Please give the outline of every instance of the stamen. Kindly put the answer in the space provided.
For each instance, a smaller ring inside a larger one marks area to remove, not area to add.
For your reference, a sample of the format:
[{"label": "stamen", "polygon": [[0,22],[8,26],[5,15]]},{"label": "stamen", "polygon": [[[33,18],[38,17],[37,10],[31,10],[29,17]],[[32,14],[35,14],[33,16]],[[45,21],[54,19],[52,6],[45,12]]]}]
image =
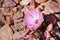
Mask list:
[{"label": "stamen", "polygon": [[38,18],[37,21],[36,19],[34,23],[36,24],[40,23],[38,21]]}]

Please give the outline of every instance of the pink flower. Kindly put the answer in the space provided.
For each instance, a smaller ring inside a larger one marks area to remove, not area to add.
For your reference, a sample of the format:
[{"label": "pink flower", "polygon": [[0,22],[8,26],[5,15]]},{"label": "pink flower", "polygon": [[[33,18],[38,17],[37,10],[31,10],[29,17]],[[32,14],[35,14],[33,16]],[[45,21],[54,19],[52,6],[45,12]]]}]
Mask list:
[{"label": "pink flower", "polygon": [[44,34],[46,38],[46,40],[49,40],[50,38],[50,33],[47,31],[45,31]]},{"label": "pink flower", "polygon": [[41,12],[38,11],[40,10],[34,9],[33,10],[29,10],[24,17],[24,23],[26,24],[27,28],[31,28],[36,29],[40,26],[43,21],[43,16]]}]

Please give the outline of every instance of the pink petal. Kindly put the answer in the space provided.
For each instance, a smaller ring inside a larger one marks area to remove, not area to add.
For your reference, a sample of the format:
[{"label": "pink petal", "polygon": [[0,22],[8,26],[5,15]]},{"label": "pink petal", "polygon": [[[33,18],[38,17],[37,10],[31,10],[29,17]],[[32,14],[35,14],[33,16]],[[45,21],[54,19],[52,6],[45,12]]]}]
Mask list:
[{"label": "pink petal", "polygon": [[48,40],[50,37],[50,35],[48,31],[45,31],[44,34],[46,38],[46,40]]}]

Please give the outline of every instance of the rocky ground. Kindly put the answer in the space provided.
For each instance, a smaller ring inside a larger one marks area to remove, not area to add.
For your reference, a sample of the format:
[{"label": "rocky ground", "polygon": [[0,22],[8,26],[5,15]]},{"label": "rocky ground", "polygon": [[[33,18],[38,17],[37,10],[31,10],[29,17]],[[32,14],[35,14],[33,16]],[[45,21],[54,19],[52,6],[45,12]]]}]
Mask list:
[{"label": "rocky ground", "polygon": [[[30,9],[33,8],[34,5],[30,5],[31,2],[31,0],[0,0],[0,40],[60,40],[60,0],[34,0],[35,2],[34,4],[35,4],[35,9],[38,9],[43,14],[42,16],[43,16],[43,20],[45,20],[41,23],[41,25],[39,25],[39,27],[36,30],[33,31],[33,30],[32,31],[29,29],[27,29],[25,23],[24,23],[24,17],[26,14]],[[48,31],[47,35],[45,36],[45,34]],[[46,39],[46,38],[49,38],[49,39]],[[32,1],[34,1],[32,0]],[[30,7],[32,7],[30,8]],[[31,19],[30,19],[31,20]],[[41,21],[42,21],[42,20]],[[28,30],[29,30],[29,31]],[[25,33],[25,34],[24,34]]]}]

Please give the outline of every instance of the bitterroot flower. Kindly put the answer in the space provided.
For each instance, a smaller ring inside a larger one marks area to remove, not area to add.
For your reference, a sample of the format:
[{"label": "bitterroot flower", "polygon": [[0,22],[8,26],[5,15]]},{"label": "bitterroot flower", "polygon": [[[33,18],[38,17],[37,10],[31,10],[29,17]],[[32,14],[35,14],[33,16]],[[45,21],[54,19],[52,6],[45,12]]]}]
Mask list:
[{"label": "bitterroot flower", "polygon": [[33,28],[35,30],[36,29],[42,24],[43,20],[43,16],[41,12],[38,11],[40,10],[34,9],[30,10],[29,10],[24,17],[24,22],[28,29],[29,28]]}]

